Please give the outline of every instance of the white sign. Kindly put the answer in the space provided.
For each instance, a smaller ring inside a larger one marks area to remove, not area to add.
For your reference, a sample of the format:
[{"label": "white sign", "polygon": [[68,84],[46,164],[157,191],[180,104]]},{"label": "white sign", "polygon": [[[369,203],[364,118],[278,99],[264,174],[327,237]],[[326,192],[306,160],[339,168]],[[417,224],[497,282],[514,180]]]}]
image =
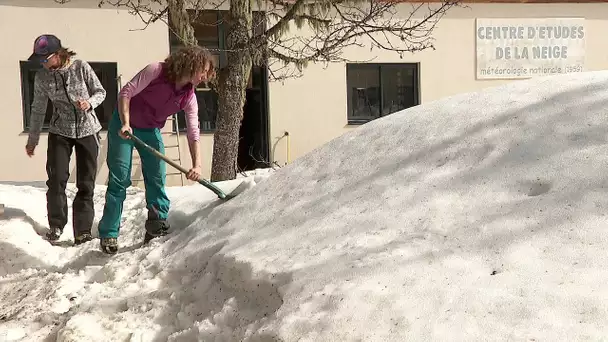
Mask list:
[{"label": "white sign", "polygon": [[526,18],[518,19],[496,18],[476,19],[476,44],[477,58],[476,69],[477,79],[515,79],[531,77],[584,71],[585,47],[585,39],[586,35],[584,18]]}]

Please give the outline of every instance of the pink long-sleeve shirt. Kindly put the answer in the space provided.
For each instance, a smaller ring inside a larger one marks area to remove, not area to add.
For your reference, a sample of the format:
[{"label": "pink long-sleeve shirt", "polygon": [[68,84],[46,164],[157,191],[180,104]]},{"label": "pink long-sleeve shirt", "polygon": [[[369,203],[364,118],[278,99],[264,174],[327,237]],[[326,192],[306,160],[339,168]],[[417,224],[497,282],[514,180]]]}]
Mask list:
[{"label": "pink long-sleeve shirt", "polygon": [[[159,77],[162,71],[162,62],[155,62],[148,65],[133,77],[130,81],[125,84],[119,93],[119,97],[128,98],[130,99],[138,94],[143,90],[154,80]],[[200,134],[198,118],[198,105],[197,98],[193,92],[191,97],[190,95],[185,104],[183,109],[185,113],[186,120],[187,136],[188,140],[192,142],[200,140]]]}]

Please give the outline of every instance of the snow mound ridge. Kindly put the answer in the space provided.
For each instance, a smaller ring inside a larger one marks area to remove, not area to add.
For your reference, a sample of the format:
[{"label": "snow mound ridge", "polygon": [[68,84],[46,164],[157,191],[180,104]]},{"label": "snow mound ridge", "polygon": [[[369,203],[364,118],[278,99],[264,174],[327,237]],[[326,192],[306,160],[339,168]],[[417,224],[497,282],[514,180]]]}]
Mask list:
[{"label": "snow mound ridge", "polygon": [[600,313],[608,310],[599,285],[608,280],[605,268],[608,257],[600,252],[608,247],[605,235],[608,184],[605,175],[608,122],[608,72],[594,72],[521,81],[434,101],[374,120],[333,140],[275,172],[272,178],[213,211],[198,228],[200,233],[187,243],[191,247],[228,238],[223,253],[251,263],[255,271],[289,272],[291,280],[282,290],[284,303],[266,326],[286,341],[523,340],[569,340],[606,335],[607,325]]}]

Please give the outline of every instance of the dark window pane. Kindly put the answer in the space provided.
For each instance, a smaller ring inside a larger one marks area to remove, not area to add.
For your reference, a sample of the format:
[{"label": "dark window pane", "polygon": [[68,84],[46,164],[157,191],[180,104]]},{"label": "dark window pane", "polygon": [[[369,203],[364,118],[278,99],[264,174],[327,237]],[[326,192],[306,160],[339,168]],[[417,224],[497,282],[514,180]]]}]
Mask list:
[{"label": "dark window pane", "polygon": [[415,106],[419,104],[418,73],[418,64],[369,64],[347,64],[347,82],[348,120],[350,124],[361,124],[392,113]]},{"label": "dark window pane", "polygon": [[[216,51],[219,49],[219,25],[221,24],[216,11],[200,11],[188,10],[189,14],[194,31],[199,44],[200,45]],[[169,34],[170,52],[173,52],[183,45],[181,40],[173,30],[169,28]]]},{"label": "dark window pane", "polygon": [[[197,90],[196,95],[198,103],[199,111],[198,115],[200,127],[200,131],[205,132],[211,132],[215,129],[216,119],[218,108],[218,97],[216,92],[211,90]],[[186,132],[186,120],[184,111],[180,111],[178,114],[178,123],[180,132]],[[174,126],[172,131],[176,131]]]},{"label": "dark window pane", "polygon": [[364,66],[359,66],[348,68],[347,74],[350,102],[350,110],[349,114],[352,119],[372,119],[380,116],[380,93],[379,70],[378,66]]},{"label": "dark window pane", "polygon": [[383,102],[382,115],[387,115],[413,106],[417,105],[416,86],[416,78],[414,66],[392,65],[383,65],[381,69],[382,88]]},{"label": "dark window pane", "polygon": [[218,27],[220,23],[218,17],[217,12],[213,11],[198,11],[190,10],[189,13],[192,24],[195,31],[195,35],[199,41],[213,42],[217,42],[219,37],[218,32]]},{"label": "dark window pane", "polygon": [[106,91],[106,99],[94,110],[101,124],[103,129],[107,129],[109,121],[116,105],[118,88],[117,79],[117,63],[97,62],[91,62],[89,63]]},{"label": "dark window pane", "polygon": [[199,117],[200,127],[201,131],[207,131],[207,132],[215,130],[216,118],[218,110],[218,94],[214,91],[197,91],[196,93],[199,109]]}]

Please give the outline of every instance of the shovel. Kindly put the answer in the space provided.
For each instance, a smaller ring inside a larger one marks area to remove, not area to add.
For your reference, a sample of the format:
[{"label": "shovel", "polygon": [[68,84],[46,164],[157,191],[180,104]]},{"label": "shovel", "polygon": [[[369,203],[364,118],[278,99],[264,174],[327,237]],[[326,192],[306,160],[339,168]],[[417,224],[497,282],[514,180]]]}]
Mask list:
[{"label": "shovel", "polygon": [[[143,147],[158,158],[163,160],[186,175],[189,171],[187,170],[152,147],[145,143],[140,139],[129,132],[125,132],[127,136],[140,146]],[[202,178],[200,178],[196,181],[200,184],[206,187],[212,191],[221,199],[226,201],[235,197],[237,192],[236,189],[231,194],[227,194],[219,188],[210,182]]]}]

